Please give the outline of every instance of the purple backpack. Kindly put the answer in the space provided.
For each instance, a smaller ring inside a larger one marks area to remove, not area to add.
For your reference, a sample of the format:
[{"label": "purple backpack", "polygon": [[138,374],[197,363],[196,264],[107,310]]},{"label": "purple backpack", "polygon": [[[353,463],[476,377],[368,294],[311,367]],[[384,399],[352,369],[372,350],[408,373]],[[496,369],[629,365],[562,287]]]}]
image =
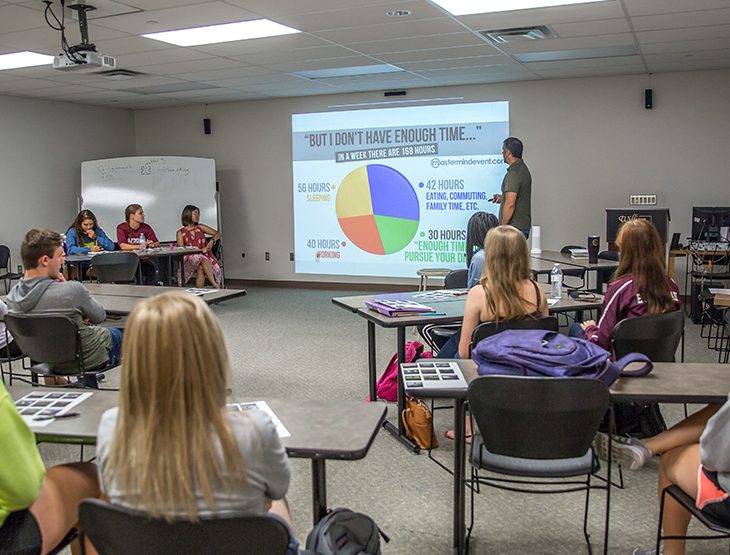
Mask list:
[{"label": "purple backpack", "polygon": [[[649,358],[641,353],[631,353],[616,361],[611,360],[610,353],[601,347],[584,339],[574,338],[555,332],[543,330],[507,330],[488,337],[478,343],[472,353],[472,358],[478,366],[478,374],[483,375],[510,375],[544,377],[580,377],[597,379],[609,386],[621,376],[644,376],[652,370],[653,366]],[[644,366],[634,371],[624,371],[625,366],[633,362],[643,362]]]},{"label": "purple backpack", "polygon": [[[378,380],[376,387],[377,397],[387,401],[397,401],[398,383],[397,377],[398,373],[397,353],[392,357],[385,370]],[[424,352],[424,348],[423,344],[417,341],[408,341],[405,346],[405,351],[406,357],[405,362],[410,363],[422,358],[432,358],[433,354],[429,351]]]}]

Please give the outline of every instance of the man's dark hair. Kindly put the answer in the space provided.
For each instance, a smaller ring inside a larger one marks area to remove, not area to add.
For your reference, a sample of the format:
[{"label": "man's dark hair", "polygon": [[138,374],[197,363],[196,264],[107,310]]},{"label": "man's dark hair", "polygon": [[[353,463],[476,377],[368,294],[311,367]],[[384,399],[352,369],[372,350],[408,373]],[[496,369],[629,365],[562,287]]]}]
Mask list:
[{"label": "man's dark hair", "polygon": [[509,137],[503,141],[503,145],[514,157],[522,159],[523,149],[523,145],[522,141],[515,137]]},{"label": "man's dark hair", "polygon": [[128,224],[129,223],[131,215],[136,213],[143,208],[142,207],[142,206],[138,204],[129,204],[125,209],[125,220]]},{"label": "man's dark hair", "polygon": [[37,268],[39,259],[43,256],[53,257],[56,249],[62,245],[62,236],[57,232],[47,229],[31,229],[26,235],[20,249],[21,258],[26,269],[33,269]]},{"label": "man's dark hair", "polygon": [[181,222],[183,226],[187,226],[193,224],[193,220],[192,215],[195,210],[199,210],[198,206],[190,205],[186,205],[182,212],[181,218]]},{"label": "man's dark hair", "polygon": [[467,238],[466,263],[469,268],[473,255],[479,250],[484,248],[484,243],[487,232],[494,227],[500,225],[496,215],[481,211],[473,214],[468,222],[467,229]]}]

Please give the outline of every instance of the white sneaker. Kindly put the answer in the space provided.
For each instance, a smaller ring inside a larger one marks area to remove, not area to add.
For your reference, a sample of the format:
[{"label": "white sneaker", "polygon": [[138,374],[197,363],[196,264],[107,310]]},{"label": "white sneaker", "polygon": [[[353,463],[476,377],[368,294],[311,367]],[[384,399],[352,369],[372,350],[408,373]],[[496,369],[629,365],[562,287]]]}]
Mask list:
[{"label": "white sneaker", "polygon": [[[646,462],[652,458],[653,452],[638,439],[630,437],[614,436],[612,446],[612,461],[629,470],[636,470],[642,467]],[[607,434],[599,432],[594,439],[593,446],[599,458],[603,460],[608,460],[609,439]]]}]

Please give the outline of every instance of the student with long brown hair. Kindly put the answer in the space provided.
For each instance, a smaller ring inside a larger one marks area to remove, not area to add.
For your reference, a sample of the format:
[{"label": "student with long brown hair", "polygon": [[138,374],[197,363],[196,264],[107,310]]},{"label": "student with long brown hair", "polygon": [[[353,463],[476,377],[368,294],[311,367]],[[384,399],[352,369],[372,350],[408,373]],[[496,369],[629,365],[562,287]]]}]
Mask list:
[{"label": "student with long brown hair", "polygon": [[169,519],[179,516],[195,521],[200,517],[234,511],[258,513],[271,512],[291,527],[291,517],[285,497],[290,481],[289,462],[274,425],[267,415],[257,410],[238,412],[227,410],[226,400],[230,371],[229,360],[220,325],[206,304],[197,297],[184,292],[172,292],[146,299],[137,305],[129,316],[123,345],[124,361],[121,374],[119,406],[105,413],[100,423],[97,442],[97,455],[103,491],[111,502]]},{"label": "student with long brown hair", "polygon": [[480,323],[498,320],[513,320],[527,318],[541,318],[548,315],[548,307],[546,297],[538,285],[531,278],[528,246],[524,234],[514,226],[501,225],[488,231],[484,242],[485,259],[484,270],[480,282],[469,290],[465,305],[459,351],[460,358],[469,358],[469,347],[473,331]]},{"label": "student with long brown hair", "polygon": [[579,324],[583,333],[573,324],[570,334],[574,336],[583,336],[588,340],[608,349],[612,332],[616,324],[623,319],[678,310],[680,306],[678,288],[675,282],[666,275],[664,260],[664,246],[652,222],[640,219],[634,219],[623,224],[617,236],[616,243],[620,251],[619,265],[608,287],[603,301],[600,320],[597,324],[592,320]]}]

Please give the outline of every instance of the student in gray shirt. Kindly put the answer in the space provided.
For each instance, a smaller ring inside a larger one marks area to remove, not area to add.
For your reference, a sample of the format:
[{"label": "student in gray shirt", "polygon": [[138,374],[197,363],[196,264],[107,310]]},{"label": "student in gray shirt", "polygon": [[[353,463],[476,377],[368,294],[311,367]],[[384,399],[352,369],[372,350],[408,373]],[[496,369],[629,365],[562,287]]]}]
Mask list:
[{"label": "student in gray shirt", "polygon": [[274,425],[267,415],[255,409],[237,413],[227,409],[226,400],[230,372],[228,356],[220,325],[206,304],[197,297],[184,292],[171,292],[144,300],[135,307],[128,319],[123,350],[124,364],[121,372],[119,406],[106,412],[101,419],[97,440],[97,461],[102,489],[111,502],[169,519],[178,516],[194,520],[204,516],[236,512],[269,513],[291,527],[291,515],[285,497],[290,481],[290,464]]},{"label": "student in gray shirt", "polygon": [[[30,314],[42,312],[59,312],[68,313],[79,327],[80,331],[84,367],[86,371],[118,364],[120,357],[122,337],[122,330],[115,328],[104,328],[97,325],[104,321],[106,317],[104,308],[92,298],[89,292],[81,283],[66,281],[61,272],[65,259],[61,235],[48,229],[32,229],[27,233],[21,246],[21,257],[26,268],[24,276],[7,295],[7,304],[10,312],[21,314]],[[88,376],[88,385],[96,386],[96,377]]]}]

